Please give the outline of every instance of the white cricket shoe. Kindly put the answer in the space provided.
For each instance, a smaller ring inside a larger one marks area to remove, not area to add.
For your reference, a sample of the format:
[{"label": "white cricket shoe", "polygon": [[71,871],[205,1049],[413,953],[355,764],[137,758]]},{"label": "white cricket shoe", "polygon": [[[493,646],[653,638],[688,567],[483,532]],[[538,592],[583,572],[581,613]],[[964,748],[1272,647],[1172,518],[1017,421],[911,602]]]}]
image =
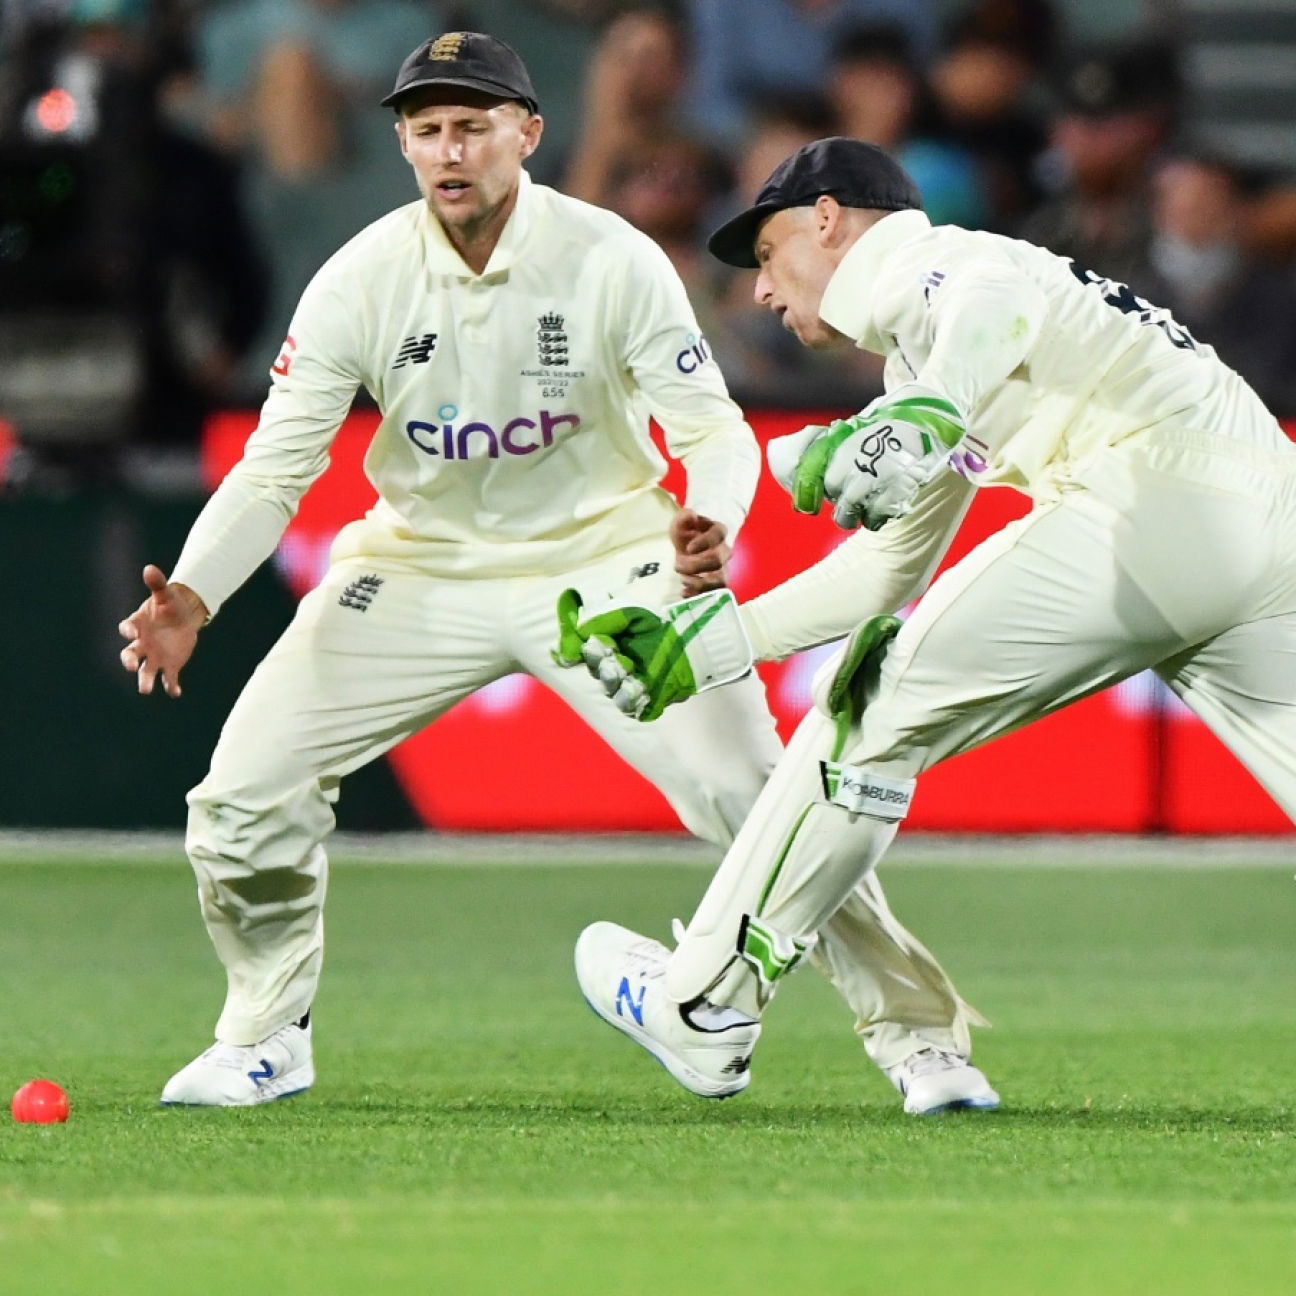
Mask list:
[{"label": "white cricket shoe", "polygon": [[575,969],[580,988],[590,1007],[604,1020],[650,1052],[680,1084],[694,1094],[708,1098],[724,1099],[745,1089],[750,1080],[750,1057],[760,1033],[760,1023],[746,1020],[714,1030],[702,1030],[687,1022],[679,1005],[666,997],[663,980],[670,952],[658,942],[610,922],[598,922],[584,929],[575,946]]},{"label": "white cricket shoe", "polygon": [[994,1110],[1001,1101],[983,1073],[959,1053],[928,1046],[918,1050],[899,1063],[886,1069],[886,1075],[904,1097],[904,1111],[909,1114],[930,1115],[953,1109]]},{"label": "white cricket shoe", "polygon": [[162,1105],[235,1107],[261,1104],[290,1096],[311,1088],[314,1078],[310,1023],[304,1028],[291,1022],[252,1046],[238,1046],[217,1042],[178,1072],[167,1082],[159,1099]]}]

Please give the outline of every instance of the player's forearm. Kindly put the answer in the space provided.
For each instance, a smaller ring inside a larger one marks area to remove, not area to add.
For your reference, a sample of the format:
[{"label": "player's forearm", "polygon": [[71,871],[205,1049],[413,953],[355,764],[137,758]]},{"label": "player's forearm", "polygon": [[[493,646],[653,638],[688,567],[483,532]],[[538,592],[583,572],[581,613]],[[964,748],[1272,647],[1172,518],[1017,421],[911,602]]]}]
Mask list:
[{"label": "player's forearm", "polygon": [[208,614],[213,617],[227,598],[245,582],[275,549],[295,509],[283,499],[263,493],[233,474],[224,481],[204,507],[190,531],[171,578],[173,583],[185,585],[205,604]]},{"label": "player's forearm", "polygon": [[952,282],[935,314],[934,342],[929,356],[917,376],[917,382],[949,398],[966,417],[1024,362],[1036,342],[1047,314],[1047,301],[1042,291],[1024,276],[1008,272],[988,271],[967,283]]},{"label": "player's forearm", "polygon": [[856,532],[818,563],[741,607],[741,614],[757,660],[780,660],[798,651],[842,637],[870,617],[897,612],[924,591],[970,504],[973,488],[953,471],[946,471],[923,490],[912,511],[875,532]]},{"label": "player's forearm", "polygon": [[685,504],[699,514],[725,524],[727,542],[732,545],[748,513],[760,474],[760,450],[750,429],[744,422],[731,428],[718,428],[679,450],[678,455],[686,471],[687,481]]}]

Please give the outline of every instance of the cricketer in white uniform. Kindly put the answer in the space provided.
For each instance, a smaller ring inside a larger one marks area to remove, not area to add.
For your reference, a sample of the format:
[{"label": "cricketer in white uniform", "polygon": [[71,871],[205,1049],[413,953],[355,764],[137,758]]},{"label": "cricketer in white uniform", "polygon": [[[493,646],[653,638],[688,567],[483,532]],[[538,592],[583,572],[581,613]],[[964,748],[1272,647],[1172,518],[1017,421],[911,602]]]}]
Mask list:
[{"label": "cricketer in white uniform", "polygon": [[[707,627],[698,639],[745,630],[757,659],[776,658],[858,628],[816,682],[816,699],[674,950],[611,923],[591,925],[577,943],[577,974],[595,1010],[650,1050],[693,1092],[722,1097],[745,1086],[761,1013],[784,975],[841,923],[841,901],[872,872],[908,811],[917,776],[932,766],[1144,669],[1153,669],[1296,819],[1296,449],[1245,382],[1170,317],[1123,286],[1034,245],[992,234],[930,226],[910,179],[884,152],[860,141],[831,139],[806,146],[776,169],[752,208],[714,234],[709,247],[725,262],[760,269],[754,293],[808,346],[846,340],[886,357],[886,394],[854,418],[771,442],[769,463],[800,509],[815,512],[826,497],[840,526],[863,528],[818,564]],[[1031,496],[1032,512],[990,537],[935,581],[903,625],[891,616],[922,593],[977,488],[1008,485]],[[696,649],[640,622],[632,634],[608,634],[595,616],[581,628],[632,665],[616,694],[628,711],[694,691],[689,670],[664,683],[634,666],[647,638],[686,660]]]},{"label": "cricketer in white uniform", "polygon": [[[123,625],[123,662],[148,693],[159,675],[173,696],[198,629],[272,552],[300,498],[327,465],[330,443],[362,384],[383,412],[364,466],[378,498],[368,514],[339,533],[326,576],[252,677],[225,724],[206,779],[189,794],[188,852],[197,877],[201,910],[229,983],[214,1045],[168,1082],[161,1099],[178,1105],[250,1105],[296,1093],[313,1083],[310,1010],[321,970],[328,837],[340,779],[428,724],[479,687],[518,671],[545,682],[665,795],[691,832],[721,845],[730,843],[782,750],[756,678],[690,703],[650,729],[614,711],[586,674],[555,662],[557,594],[575,586],[589,606],[629,590],[653,607],[723,581],[723,561],[745,515],[759,470],[759,449],[704,345],[680,281],[658,247],[616,216],[531,183],[522,168],[543,128],[526,68],[512,49],[481,33],[450,33],[420,46],[403,65],[391,97],[401,143],[424,197],[370,225],[326,263],[304,294],[273,372],[273,386],[243,456],[198,517],[170,579],[148,568],[149,599]],[[940,967],[891,915],[878,888],[869,884],[849,904],[859,927],[838,951],[839,981],[877,1062],[894,1070],[932,1040],[966,1041],[968,1014]],[[651,413],[688,473],[685,509],[659,487],[666,465],[648,436]],[[944,1075],[955,1087],[981,1075],[957,1058]]]}]

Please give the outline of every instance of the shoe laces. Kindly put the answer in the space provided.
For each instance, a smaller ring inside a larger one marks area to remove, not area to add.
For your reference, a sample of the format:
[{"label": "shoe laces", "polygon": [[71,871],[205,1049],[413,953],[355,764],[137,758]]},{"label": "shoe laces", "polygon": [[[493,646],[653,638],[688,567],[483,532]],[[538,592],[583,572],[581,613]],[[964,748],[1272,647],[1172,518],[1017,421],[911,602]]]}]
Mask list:
[{"label": "shoe laces", "polygon": [[911,1076],[917,1077],[950,1070],[961,1069],[967,1065],[967,1060],[957,1053],[932,1046],[927,1046],[917,1051],[899,1064],[899,1069]]},{"label": "shoe laces", "polygon": [[237,1046],[218,1041],[203,1052],[201,1060],[215,1066],[242,1071],[248,1056],[256,1046]]},{"label": "shoe laces", "polygon": [[659,978],[664,976],[670,952],[659,942],[651,938],[646,937],[626,947],[625,953],[628,961],[632,963],[639,975],[645,978]]},{"label": "shoe laces", "polygon": [[258,1057],[270,1046],[279,1043],[286,1032],[296,1030],[305,1035],[295,1023],[290,1023],[273,1032],[263,1040],[251,1045],[234,1045],[217,1041],[202,1054],[202,1059],[213,1065],[225,1068],[243,1070],[249,1058]]}]

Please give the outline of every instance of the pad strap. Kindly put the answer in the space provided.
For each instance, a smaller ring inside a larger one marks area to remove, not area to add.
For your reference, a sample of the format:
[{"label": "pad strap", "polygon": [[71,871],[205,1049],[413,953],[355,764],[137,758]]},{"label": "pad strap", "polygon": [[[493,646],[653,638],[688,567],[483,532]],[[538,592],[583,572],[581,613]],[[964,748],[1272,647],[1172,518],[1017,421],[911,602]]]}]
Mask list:
[{"label": "pad strap", "polygon": [[840,806],[855,814],[864,814],[889,822],[898,822],[908,814],[916,784],[916,779],[900,780],[873,773],[864,768],[833,761],[819,761],[821,776],[825,796],[829,803]]}]

